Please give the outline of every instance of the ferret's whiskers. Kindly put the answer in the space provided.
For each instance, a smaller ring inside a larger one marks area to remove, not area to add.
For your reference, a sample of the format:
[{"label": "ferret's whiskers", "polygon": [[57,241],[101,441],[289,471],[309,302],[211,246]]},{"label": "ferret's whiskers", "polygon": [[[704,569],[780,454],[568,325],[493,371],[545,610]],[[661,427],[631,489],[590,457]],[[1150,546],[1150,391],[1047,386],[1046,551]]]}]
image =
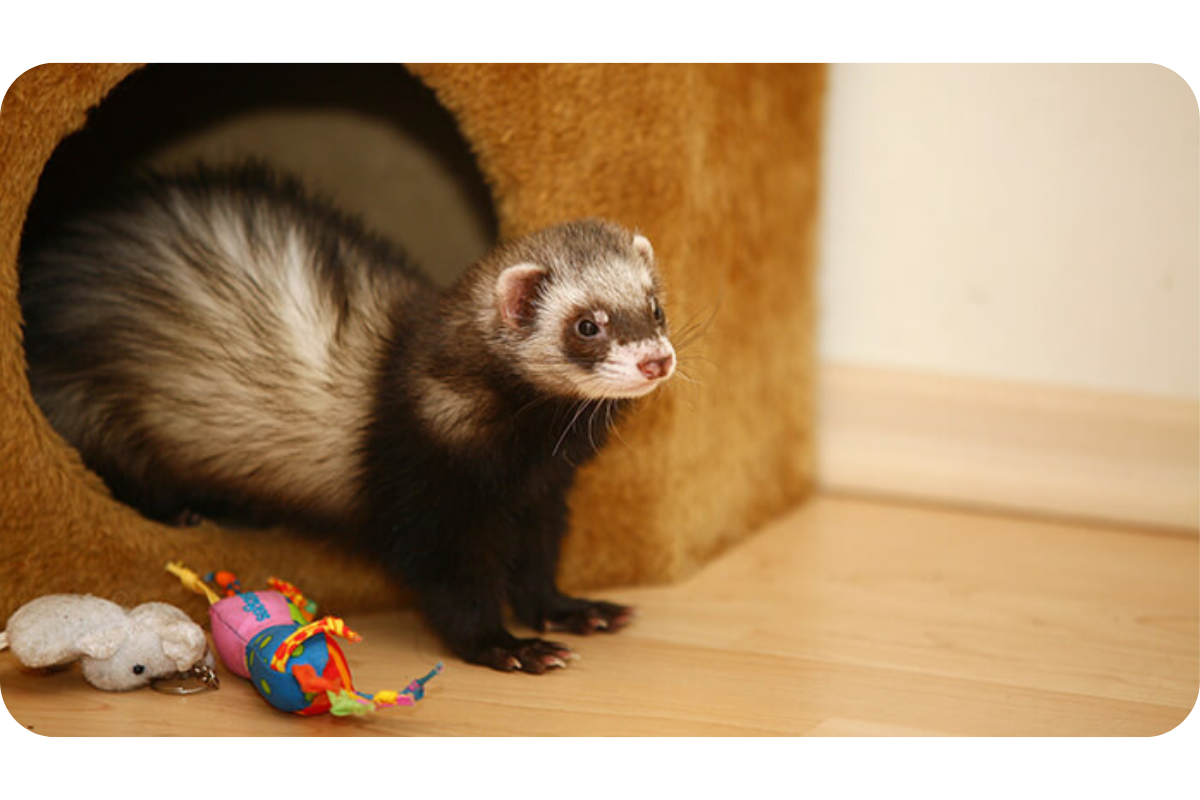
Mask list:
[{"label": "ferret's whiskers", "polygon": [[552,451],[552,455],[557,455],[558,451],[570,430],[583,412],[591,402],[590,398],[577,402],[577,409],[564,429]]},{"label": "ferret's whiskers", "polygon": [[676,367],[676,374],[685,381],[690,384],[699,387],[703,387],[704,384],[688,375],[686,371],[679,367]]},{"label": "ferret's whiskers", "polygon": [[607,408],[607,425],[610,432],[616,435],[617,438],[624,446],[632,451],[634,449],[624,438],[620,431],[620,427],[613,418],[613,413],[614,405],[610,403]]},{"label": "ferret's whiskers", "polygon": [[680,330],[672,338],[677,351],[687,346],[697,339],[706,336],[720,308],[721,300],[717,300],[707,318],[702,321],[697,319],[703,311],[699,311],[692,315]]},{"label": "ferret's whiskers", "polygon": [[602,408],[605,414],[601,418],[600,422],[604,429],[605,436],[612,431],[612,402],[607,399],[601,399],[592,411],[592,416],[588,417],[588,441],[592,446],[592,450],[598,452],[600,448],[592,434],[592,424]]}]

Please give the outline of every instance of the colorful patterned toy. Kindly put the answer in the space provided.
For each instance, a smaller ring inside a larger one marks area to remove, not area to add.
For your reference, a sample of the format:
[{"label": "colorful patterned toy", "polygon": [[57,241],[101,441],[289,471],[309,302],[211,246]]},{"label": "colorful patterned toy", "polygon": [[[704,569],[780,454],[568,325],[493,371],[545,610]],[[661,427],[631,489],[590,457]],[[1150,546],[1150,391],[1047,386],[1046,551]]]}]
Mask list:
[{"label": "colorful patterned toy", "polygon": [[248,679],[270,704],[281,710],[302,715],[314,715],[327,712],[339,716],[368,714],[378,707],[411,706],[424,696],[424,685],[443,669],[441,662],[425,676],[414,681],[401,691],[381,691],[371,695],[355,690],[346,659],[334,635],[356,643],[362,638],[334,616],[314,620],[316,605],[305,598],[295,586],[274,578],[267,580],[273,590],[244,592],[235,577],[229,572],[210,573],[205,579],[215,582],[227,595],[222,599],[196,574],[179,563],[170,563],[166,569],[180,578],[184,586],[209,598],[213,642],[222,661],[231,672]]}]

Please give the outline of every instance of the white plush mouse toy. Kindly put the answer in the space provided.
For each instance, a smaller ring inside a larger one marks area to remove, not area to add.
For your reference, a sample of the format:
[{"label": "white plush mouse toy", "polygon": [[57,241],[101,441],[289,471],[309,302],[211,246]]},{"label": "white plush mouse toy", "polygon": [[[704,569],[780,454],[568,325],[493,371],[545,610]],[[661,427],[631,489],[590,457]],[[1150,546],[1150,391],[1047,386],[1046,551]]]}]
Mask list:
[{"label": "white plush mouse toy", "polygon": [[129,611],[110,601],[89,595],[62,595],[43,596],[24,605],[9,618],[6,631],[0,634],[0,651],[8,646],[24,665],[35,668],[61,666],[80,659],[84,678],[94,687],[109,691],[125,691],[142,687],[154,680],[190,670],[205,658],[207,641],[202,629],[178,608],[165,603],[148,602]]}]

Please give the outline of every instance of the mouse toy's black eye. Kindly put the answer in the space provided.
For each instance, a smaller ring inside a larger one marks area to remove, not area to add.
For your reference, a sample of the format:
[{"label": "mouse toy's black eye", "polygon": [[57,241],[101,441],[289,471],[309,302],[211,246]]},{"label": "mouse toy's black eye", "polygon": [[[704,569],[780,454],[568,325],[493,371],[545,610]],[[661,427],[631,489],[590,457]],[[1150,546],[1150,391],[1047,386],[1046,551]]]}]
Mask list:
[{"label": "mouse toy's black eye", "polygon": [[144,665],[140,664],[133,666],[132,670],[133,674],[138,675],[142,675],[146,669]]},{"label": "mouse toy's black eye", "polygon": [[592,338],[600,334],[600,328],[593,320],[586,318],[582,318],[575,324],[576,331],[582,338]]}]

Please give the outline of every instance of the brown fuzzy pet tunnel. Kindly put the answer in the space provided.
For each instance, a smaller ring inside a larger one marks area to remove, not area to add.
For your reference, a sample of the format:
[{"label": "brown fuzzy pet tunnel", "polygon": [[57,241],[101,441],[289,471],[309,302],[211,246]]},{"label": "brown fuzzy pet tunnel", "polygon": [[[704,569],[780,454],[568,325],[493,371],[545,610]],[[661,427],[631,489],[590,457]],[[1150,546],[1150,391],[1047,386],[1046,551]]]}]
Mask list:
[{"label": "brown fuzzy pet tunnel", "polygon": [[[342,84],[349,104],[379,118],[406,113],[392,98],[424,92],[463,144],[461,160],[480,177],[478,196],[487,236],[508,237],[570,218],[601,215],[646,233],[655,245],[676,330],[693,319],[706,324],[706,333],[681,351],[681,365],[691,380],[677,378],[629,416],[604,452],[581,473],[571,499],[572,524],[560,569],[564,587],[579,588],[677,580],[805,495],[813,477],[813,270],[820,114],[824,72],[820,66],[442,65],[374,68],[372,82],[326,80],[324,101],[336,102]],[[35,595],[85,591],[126,604],[161,598],[193,609],[163,565],[178,558],[199,569],[231,569],[252,587],[274,574],[290,579],[335,612],[381,606],[404,596],[369,559],[355,558],[331,541],[318,541],[283,530],[233,530],[207,521],[193,529],[164,527],[119,504],[48,424],[30,394],[22,345],[18,253],[25,225],[67,206],[85,182],[136,158],[145,129],[135,117],[82,145],[109,108],[136,105],[138,82],[192,81],[164,94],[182,110],[176,123],[158,127],[161,136],[189,137],[187,110],[221,96],[236,97],[242,111],[254,110],[252,67],[45,65],[24,73],[6,93],[0,113],[0,621]],[[272,67],[277,77],[298,69],[294,92],[318,84],[318,67]],[[329,142],[322,158],[370,145]],[[204,84],[205,69],[222,70],[221,79]]]}]

